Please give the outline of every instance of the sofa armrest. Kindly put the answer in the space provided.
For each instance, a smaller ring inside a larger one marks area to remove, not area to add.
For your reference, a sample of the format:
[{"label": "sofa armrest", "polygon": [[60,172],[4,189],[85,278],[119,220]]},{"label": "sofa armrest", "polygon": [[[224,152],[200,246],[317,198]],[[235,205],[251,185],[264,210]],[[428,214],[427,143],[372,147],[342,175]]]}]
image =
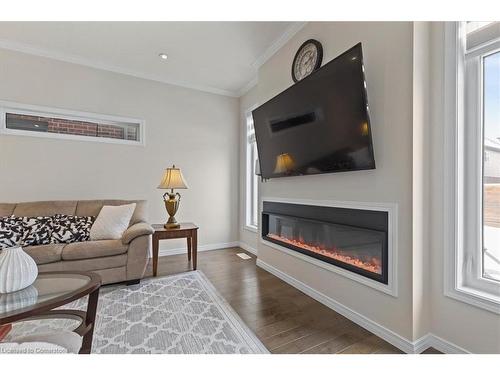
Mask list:
[{"label": "sofa armrest", "polygon": [[152,226],[147,223],[143,222],[139,223],[137,223],[129,227],[124,233],[122,237],[122,243],[125,244],[129,244],[131,241],[140,236],[146,235],[150,235],[154,233],[154,228],[153,230]]},{"label": "sofa armrest", "polygon": [[140,235],[131,241],[129,245],[127,255],[126,276],[126,280],[137,280],[141,279],[144,275],[149,259],[149,255],[151,250],[151,235]]}]

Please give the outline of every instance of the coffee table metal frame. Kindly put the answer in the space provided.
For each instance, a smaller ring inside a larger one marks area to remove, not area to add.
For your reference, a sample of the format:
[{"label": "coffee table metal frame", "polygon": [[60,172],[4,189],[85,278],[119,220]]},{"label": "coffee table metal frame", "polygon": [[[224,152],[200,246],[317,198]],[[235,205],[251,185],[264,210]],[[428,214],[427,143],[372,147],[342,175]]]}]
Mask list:
[{"label": "coffee table metal frame", "polygon": [[[62,271],[60,272],[41,272],[38,277],[43,276],[62,275],[60,276],[69,275],[87,276],[89,280],[84,286],[41,302],[6,313],[0,315],[0,325],[29,320],[48,319],[60,318],[67,319],[72,319],[80,321],[80,325],[72,332],[79,334],[83,339],[79,354],[90,354],[92,347],[93,332],[96,320],[96,313],[101,282],[101,278],[98,274],[90,272],[80,272]],[[88,295],[87,311],[56,308],[67,304]]]}]

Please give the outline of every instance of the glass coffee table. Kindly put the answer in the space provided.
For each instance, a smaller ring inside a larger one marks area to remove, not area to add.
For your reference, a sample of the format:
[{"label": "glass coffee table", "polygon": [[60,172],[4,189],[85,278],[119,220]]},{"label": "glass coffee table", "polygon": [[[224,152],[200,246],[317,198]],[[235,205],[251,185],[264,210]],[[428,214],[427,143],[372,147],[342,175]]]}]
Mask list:
[{"label": "glass coffee table", "polygon": [[[82,337],[82,346],[79,354],[89,354],[91,350],[96,314],[101,279],[99,275],[91,272],[41,272],[35,282],[30,286],[20,291],[6,294],[0,294],[0,325],[27,320],[40,319],[53,319],[57,318],[78,320],[81,324],[73,331]],[[88,295],[87,310],[56,309],[62,306]]]}]

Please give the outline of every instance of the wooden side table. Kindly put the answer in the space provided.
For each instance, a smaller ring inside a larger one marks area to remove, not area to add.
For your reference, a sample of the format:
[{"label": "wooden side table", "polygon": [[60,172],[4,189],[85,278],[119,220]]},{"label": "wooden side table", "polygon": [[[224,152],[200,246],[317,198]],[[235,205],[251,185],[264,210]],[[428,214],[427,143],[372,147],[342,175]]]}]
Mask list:
[{"label": "wooden side table", "polygon": [[197,233],[198,227],[192,223],[181,223],[180,227],[167,229],[161,224],[152,224],[154,231],[152,240],[153,256],[153,276],[157,276],[158,257],[159,249],[159,241],[164,239],[185,238],[187,239],[187,250],[188,260],[193,262],[193,270],[196,270],[197,264]]}]

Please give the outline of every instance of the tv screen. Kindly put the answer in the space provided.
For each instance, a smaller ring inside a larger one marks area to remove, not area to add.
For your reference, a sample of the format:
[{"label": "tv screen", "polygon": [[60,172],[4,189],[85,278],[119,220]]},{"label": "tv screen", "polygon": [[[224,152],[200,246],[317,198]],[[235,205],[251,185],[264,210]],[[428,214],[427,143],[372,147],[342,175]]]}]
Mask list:
[{"label": "tv screen", "polygon": [[374,158],[361,44],[361,42],[322,67],[253,111],[252,110],[261,174],[263,178],[269,178],[371,169],[375,168]]}]

